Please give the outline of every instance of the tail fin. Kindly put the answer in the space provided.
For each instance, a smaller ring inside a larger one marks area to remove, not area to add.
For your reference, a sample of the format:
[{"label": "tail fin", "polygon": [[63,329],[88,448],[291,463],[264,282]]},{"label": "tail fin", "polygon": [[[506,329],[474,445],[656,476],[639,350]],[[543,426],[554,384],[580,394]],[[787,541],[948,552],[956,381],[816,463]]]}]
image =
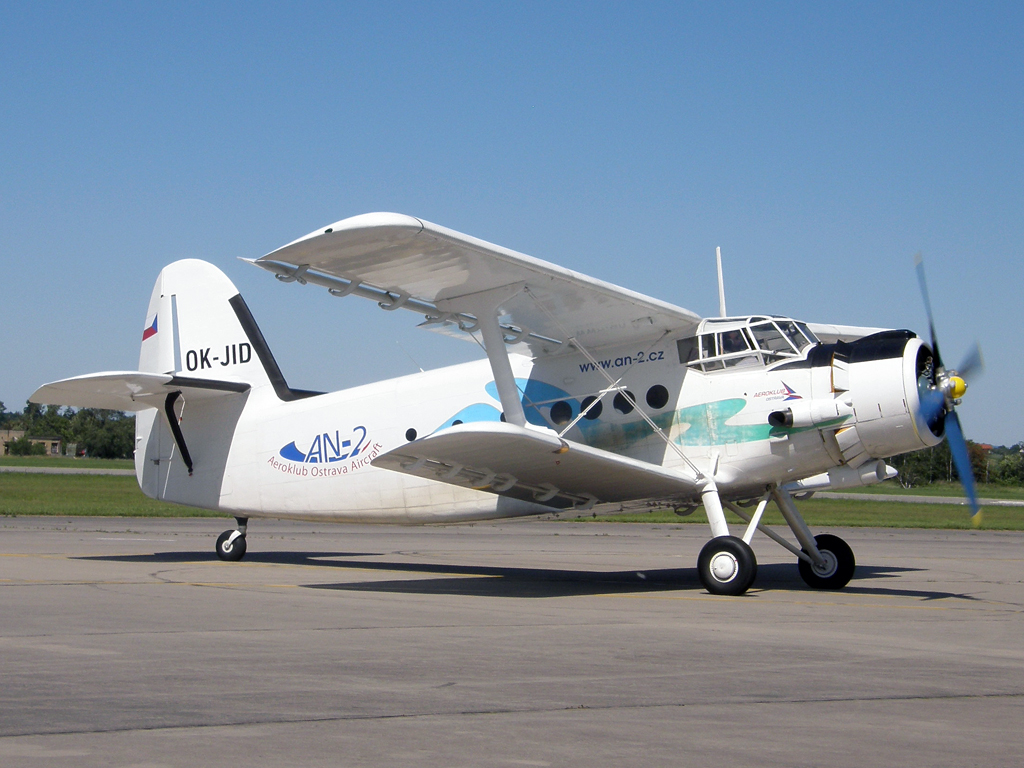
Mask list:
[{"label": "tail fin", "polygon": [[270,385],[281,400],[294,400],[320,393],[291,389],[287,384],[264,338],[243,299],[234,285],[218,268],[204,261],[189,259],[170,264],[161,271],[153,290],[143,331],[139,371],[249,384],[254,390]]}]

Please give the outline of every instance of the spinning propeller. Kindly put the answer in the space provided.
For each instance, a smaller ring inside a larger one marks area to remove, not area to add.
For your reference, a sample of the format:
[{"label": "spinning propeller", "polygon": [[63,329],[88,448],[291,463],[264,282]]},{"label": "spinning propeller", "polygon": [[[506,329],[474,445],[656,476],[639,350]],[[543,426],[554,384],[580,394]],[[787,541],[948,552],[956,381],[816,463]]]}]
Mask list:
[{"label": "spinning propeller", "polygon": [[967,446],[955,408],[960,402],[967,389],[967,379],[983,369],[983,361],[979,344],[975,343],[957,369],[946,369],[941,361],[921,254],[916,254],[915,265],[928,319],[933,356],[930,369],[922,372],[919,379],[919,391],[922,410],[929,427],[934,427],[941,419],[955,466],[972,510],[972,519],[977,526],[981,519],[972,467]]}]

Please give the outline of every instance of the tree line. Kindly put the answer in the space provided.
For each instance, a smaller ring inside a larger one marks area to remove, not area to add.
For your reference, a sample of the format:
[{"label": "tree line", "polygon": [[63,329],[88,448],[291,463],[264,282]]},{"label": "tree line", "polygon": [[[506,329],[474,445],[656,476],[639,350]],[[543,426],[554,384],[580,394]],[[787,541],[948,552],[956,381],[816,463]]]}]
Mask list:
[{"label": "tree line", "polygon": [[23,430],[26,435],[7,444],[11,455],[29,455],[43,453],[45,448],[40,444],[32,443],[29,438],[60,437],[65,446],[76,443],[78,453],[97,458],[132,458],[134,450],[135,422],[134,415],[103,409],[74,409],[28,403],[21,413],[7,411],[4,404],[0,401],[0,430]]},{"label": "tree line", "polygon": [[[899,480],[906,487],[942,482],[960,481],[947,441],[943,442],[931,448],[890,458],[886,461],[900,472]],[[980,483],[992,483],[1008,485],[1024,485],[1024,442],[1009,446],[1000,446],[987,450],[972,441],[967,441],[968,451],[976,481]]]}]

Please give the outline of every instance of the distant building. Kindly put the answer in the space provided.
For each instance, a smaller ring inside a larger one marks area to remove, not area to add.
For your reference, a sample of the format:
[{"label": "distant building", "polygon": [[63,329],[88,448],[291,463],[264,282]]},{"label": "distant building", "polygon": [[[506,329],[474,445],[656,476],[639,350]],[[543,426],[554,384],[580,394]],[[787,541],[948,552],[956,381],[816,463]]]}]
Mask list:
[{"label": "distant building", "polygon": [[[54,456],[58,456],[62,454],[61,445],[61,438],[57,437],[30,437],[29,441],[34,444],[42,444],[45,449],[45,455]],[[26,434],[23,430],[0,429],[0,455],[9,455],[8,443],[21,438]]]}]

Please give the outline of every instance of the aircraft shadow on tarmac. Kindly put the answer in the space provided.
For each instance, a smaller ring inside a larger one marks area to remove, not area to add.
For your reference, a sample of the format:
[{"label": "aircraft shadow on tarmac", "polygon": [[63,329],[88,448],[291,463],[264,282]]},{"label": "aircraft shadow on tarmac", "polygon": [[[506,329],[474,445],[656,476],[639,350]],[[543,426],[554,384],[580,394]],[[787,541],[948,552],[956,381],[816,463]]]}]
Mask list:
[{"label": "aircraft shadow on tarmac", "polygon": [[[384,553],[332,552],[278,552],[250,553],[245,561],[267,564],[312,566],[345,570],[398,572],[435,575],[424,578],[389,579],[380,581],[355,581],[304,584],[305,588],[337,591],[454,595],[521,598],[539,598],[674,591],[703,591],[696,568],[617,571],[594,571],[496,566],[450,565],[431,563],[415,563],[364,559],[383,557]],[[858,565],[853,581],[842,592],[850,594],[899,596],[930,600],[953,598],[974,600],[970,595],[915,589],[901,589],[880,585],[870,586],[865,582],[923,569],[891,566]],[[813,591],[800,578],[795,563],[760,564],[752,594],[770,589]],[[90,556],[76,558],[81,560],[171,564],[217,562],[212,553],[179,551],[134,555]]]}]

